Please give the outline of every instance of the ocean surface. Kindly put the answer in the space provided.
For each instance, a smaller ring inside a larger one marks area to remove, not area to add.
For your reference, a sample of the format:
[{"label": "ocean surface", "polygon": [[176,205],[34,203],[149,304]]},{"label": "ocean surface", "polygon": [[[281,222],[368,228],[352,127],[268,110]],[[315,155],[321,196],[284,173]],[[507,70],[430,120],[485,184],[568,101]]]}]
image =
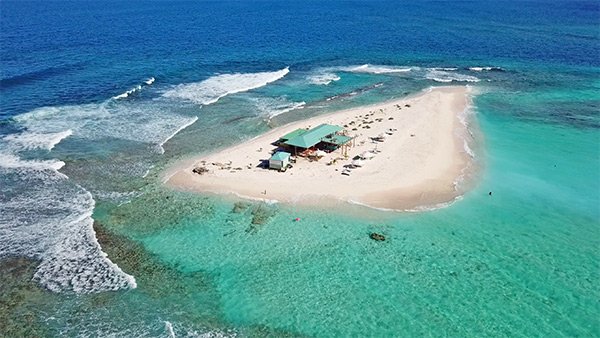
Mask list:
[{"label": "ocean surface", "polygon": [[[596,1],[244,1],[202,1],[0,1],[0,336],[238,337],[600,337],[600,3]],[[335,110],[401,97],[438,85],[469,85],[477,90],[469,111],[481,135],[481,142],[473,151],[481,172],[463,198],[443,208],[402,213],[371,210],[360,206],[320,209],[237,200],[227,197],[171,191],[162,184],[164,170],[178,161],[231,146],[280,125]],[[376,243],[367,237],[372,230],[386,235],[388,240]]]}]

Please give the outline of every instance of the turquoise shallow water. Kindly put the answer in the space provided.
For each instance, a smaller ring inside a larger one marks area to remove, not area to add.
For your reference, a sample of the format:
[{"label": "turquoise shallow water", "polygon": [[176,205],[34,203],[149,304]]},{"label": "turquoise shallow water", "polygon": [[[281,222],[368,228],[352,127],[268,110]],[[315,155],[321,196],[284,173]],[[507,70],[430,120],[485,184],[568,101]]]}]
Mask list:
[{"label": "turquoise shallow water", "polygon": [[[210,210],[198,209],[198,216],[182,205],[171,225],[154,228],[148,221],[148,230],[132,235],[165,264],[177,268],[182,274],[199,273],[210,277],[219,296],[220,311],[225,321],[238,328],[260,325],[291,333],[312,336],[362,336],[429,335],[435,332],[453,336],[505,335],[552,336],[596,335],[599,290],[595,282],[598,276],[597,248],[600,243],[596,221],[598,217],[597,185],[590,185],[599,168],[597,162],[589,167],[589,160],[594,158],[598,133],[512,121],[487,119],[485,115],[480,117],[486,140],[487,169],[477,188],[449,208],[418,214],[370,214],[363,219],[332,212],[303,210],[288,206],[263,207],[276,210],[268,224],[253,229],[251,209],[234,214],[231,203],[207,202]],[[587,145],[591,153],[568,157],[573,144]],[[373,242],[366,237],[372,231],[382,232],[390,239],[384,243]],[[530,141],[542,137],[549,140],[543,144]],[[302,217],[302,222],[291,222],[294,217]],[[542,155],[552,148],[553,156]],[[125,233],[133,233],[128,224]],[[577,180],[570,175],[577,171]]]},{"label": "turquoise shallow water", "polygon": [[[405,337],[418,336],[485,337],[600,337],[600,118],[598,3],[587,1],[418,2],[306,2],[290,4],[265,1],[158,3],[140,5],[131,3],[0,2],[0,59],[0,336],[220,337]],[[481,169],[465,196],[446,208],[412,213],[393,213],[345,205],[333,209],[264,204],[223,197],[172,191],[161,183],[163,171],[177,161],[229,147],[282,124],[327,112],[410,95],[436,85],[471,85],[477,90],[473,109],[481,134],[475,157]],[[374,242],[367,236],[374,231],[386,234],[386,242]]]}]

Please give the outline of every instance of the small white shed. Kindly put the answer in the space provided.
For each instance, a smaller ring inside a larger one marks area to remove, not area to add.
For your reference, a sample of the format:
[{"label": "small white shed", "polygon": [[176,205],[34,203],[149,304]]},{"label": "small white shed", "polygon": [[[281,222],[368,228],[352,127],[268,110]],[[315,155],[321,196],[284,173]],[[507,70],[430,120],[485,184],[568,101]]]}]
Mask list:
[{"label": "small white shed", "polygon": [[272,156],[269,160],[269,167],[270,169],[285,170],[289,164],[291,154],[287,152],[279,151],[272,155]]}]

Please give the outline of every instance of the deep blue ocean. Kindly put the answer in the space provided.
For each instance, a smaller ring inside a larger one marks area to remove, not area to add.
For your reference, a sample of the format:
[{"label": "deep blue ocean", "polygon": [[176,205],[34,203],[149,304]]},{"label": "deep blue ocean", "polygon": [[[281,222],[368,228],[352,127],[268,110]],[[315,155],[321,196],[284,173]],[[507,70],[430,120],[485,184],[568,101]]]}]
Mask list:
[{"label": "deep blue ocean", "polygon": [[[399,337],[423,336],[478,337],[600,337],[600,16],[600,1],[241,1],[0,1],[0,336],[291,337]],[[312,210],[291,205],[264,205],[257,202],[241,213],[229,198],[172,191],[162,184],[163,170],[177,161],[224,148],[256,136],[276,126],[331,111],[402,97],[439,85],[468,85],[476,89],[472,110],[483,138],[475,154],[482,170],[472,190],[447,208],[411,213],[364,211],[365,218],[333,210]],[[368,231],[383,231],[391,240],[379,246],[365,238]],[[247,231],[258,209],[268,221],[259,230]],[[302,226],[289,226],[295,216],[303,218]]]}]

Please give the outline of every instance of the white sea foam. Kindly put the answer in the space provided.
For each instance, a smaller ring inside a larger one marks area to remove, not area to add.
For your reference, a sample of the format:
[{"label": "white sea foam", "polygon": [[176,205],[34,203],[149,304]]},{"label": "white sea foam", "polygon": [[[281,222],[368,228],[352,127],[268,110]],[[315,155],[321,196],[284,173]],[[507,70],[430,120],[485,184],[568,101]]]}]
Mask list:
[{"label": "white sea foam", "polygon": [[11,134],[3,138],[13,146],[22,150],[42,149],[51,150],[64,139],[70,136],[74,132],[70,129],[66,129],[68,130],[52,133],[24,132],[15,134]]},{"label": "white sea foam", "polygon": [[71,182],[68,177],[58,172],[64,163],[59,161],[33,161],[19,159],[16,155],[3,153],[0,157],[0,173],[13,188],[9,194],[0,194],[0,257],[13,256],[26,256],[40,261],[33,278],[49,290],[57,292],[72,291],[79,293],[86,293],[137,287],[134,278],[125,273],[108,259],[96,240],[92,225],[93,221],[91,217],[95,203],[90,193],[81,187]]},{"label": "white sea foam", "polygon": [[358,66],[352,66],[343,68],[343,70],[352,72],[363,73],[381,74],[396,73],[404,73],[409,72],[414,68],[407,67],[389,66],[375,65],[366,64]]},{"label": "white sea foam", "polygon": [[222,192],[224,193],[219,193],[219,195],[233,195],[239,198],[249,200],[263,202],[269,205],[277,205],[281,202],[279,200],[273,199],[262,198],[249,196],[237,193],[238,192]]},{"label": "white sea foam", "polygon": [[[467,106],[464,111],[463,111],[457,115],[458,120],[464,127],[464,131],[461,135],[457,135],[463,140],[463,148],[466,154],[473,159],[477,156],[470,146],[471,142],[473,142],[473,133],[470,128],[470,120],[475,112],[471,96],[469,96]],[[473,95],[472,90],[469,89],[470,95]]]},{"label": "white sea foam", "polygon": [[328,73],[316,74],[312,75],[308,77],[308,81],[313,84],[318,85],[328,85],[333,82],[338,81],[342,78],[336,74],[327,72]]},{"label": "white sea foam", "polygon": [[471,158],[475,158],[475,154],[473,150],[470,148],[469,143],[467,140],[468,139],[463,139],[463,148],[465,151]]},{"label": "white sea foam", "polygon": [[142,88],[142,86],[141,85],[137,85],[137,86],[123,93],[113,97],[113,99],[121,99],[126,98],[136,92],[140,91]]},{"label": "white sea foam", "polygon": [[[31,112],[15,117],[15,121],[23,127],[24,131],[0,139],[0,173],[7,187],[11,188],[10,193],[0,194],[0,257],[13,256],[29,257],[41,261],[33,278],[49,290],[58,292],[67,291],[86,293],[136,287],[135,279],[110,261],[100,247],[94,234],[92,214],[95,202],[90,193],[58,171],[66,164],[56,159],[28,159],[21,152],[34,149],[51,149],[63,139],[71,135],[88,140],[124,139],[158,145],[162,144],[198,118],[173,114],[163,102],[146,103],[109,100],[99,104],[39,108]],[[138,163],[133,163],[124,170],[137,167]],[[147,167],[135,169],[143,174]],[[128,200],[126,195],[119,199]]]},{"label": "white sea foam", "polygon": [[405,212],[415,212],[413,213],[432,211],[449,207],[450,206],[456,202],[461,200],[463,199],[463,195],[459,195],[450,201],[431,205],[425,205],[414,207],[416,208],[402,210]]},{"label": "white sea foam", "polygon": [[487,66],[483,67],[469,67],[468,69],[472,71],[478,72],[487,71],[503,71],[503,68],[499,67],[490,66]]},{"label": "white sea foam", "polygon": [[65,164],[64,162],[57,160],[25,160],[14,154],[6,153],[0,153],[0,167],[8,169],[24,169],[40,171],[47,170],[52,170],[58,172]]},{"label": "white sea foam", "polygon": [[[171,106],[162,101],[141,102],[109,101],[103,103],[68,106],[50,107],[39,108],[31,112],[17,116],[15,120],[31,133],[42,134],[60,133],[70,129],[73,136],[89,140],[102,140],[108,138],[122,139],[152,144],[160,149],[160,145],[177,132],[194,122],[198,117],[185,116],[173,113],[169,110]],[[25,136],[13,136],[17,140]]]},{"label": "white sea foam", "polygon": [[289,112],[293,110],[300,109],[304,108],[306,102],[295,102],[289,101],[284,97],[273,98],[267,97],[260,98],[255,98],[251,99],[255,105],[258,111],[259,115],[265,117],[266,119],[270,119],[276,116]]},{"label": "white sea foam", "polygon": [[142,178],[146,178],[150,172],[150,170],[155,166],[152,166],[146,170],[142,176]]},{"label": "white sea foam", "polygon": [[175,338],[176,336],[173,327],[172,323],[168,321],[165,321],[165,329],[167,332],[170,338]]},{"label": "white sea foam", "polygon": [[430,205],[424,205],[409,209],[394,209],[377,207],[361,202],[349,199],[347,201],[348,203],[365,207],[375,210],[387,212],[420,212],[431,211],[448,207],[458,200],[462,199],[462,196],[456,196],[453,200],[446,202]]},{"label": "white sea foam", "polygon": [[142,90],[143,88],[142,86],[143,84],[148,86],[153,84],[155,80],[155,78],[154,77],[150,77],[150,78],[142,82],[142,84],[138,85],[127,91],[121,94],[114,96],[113,99],[116,100],[123,99],[128,97],[133,94]]},{"label": "white sea foam", "polygon": [[473,116],[476,112],[473,102],[473,97],[481,91],[468,86],[468,100],[467,105],[464,111],[456,116],[464,127],[463,131],[456,135],[463,141],[463,147],[464,153],[468,155],[471,160],[461,171],[460,175],[454,180],[454,189],[458,192],[464,192],[465,190],[464,183],[469,182],[469,178],[473,173],[477,161],[476,154],[472,147],[475,142],[475,138],[473,130],[471,128],[471,124]]},{"label": "white sea foam", "polygon": [[177,85],[163,94],[164,97],[187,100],[198,104],[205,105],[213,104],[223,97],[231,94],[243,92],[262,87],[266,85],[282,78],[289,73],[289,67],[273,72],[245,73],[223,74],[211,77],[201,82]]},{"label": "white sea foam", "polygon": [[454,72],[438,70],[433,68],[429,69],[425,75],[425,78],[438,82],[444,83],[448,83],[456,81],[457,82],[478,82],[481,80],[476,77],[470,75],[466,75]]},{"label": "white sea foam", "polygon": [[89,192],[70,181],[67,176],[58,171],[66,164],[56,159],[23,159],[18,155],[24,150],[41,148],[49,150],[60,141],[71,134],[70,130],[54,133],[38,133],[27,130],[19,134],[11,135],[0,140],[0,174],[7,189],[0,196],[0,257],[15,256],[24,256],[40,261],[33,278],[51,291],[70,291],[85,293],[136,287],[135,280],[107,259],[96,240],[92,226],[93,221],[91,217],[95,202]]}]

